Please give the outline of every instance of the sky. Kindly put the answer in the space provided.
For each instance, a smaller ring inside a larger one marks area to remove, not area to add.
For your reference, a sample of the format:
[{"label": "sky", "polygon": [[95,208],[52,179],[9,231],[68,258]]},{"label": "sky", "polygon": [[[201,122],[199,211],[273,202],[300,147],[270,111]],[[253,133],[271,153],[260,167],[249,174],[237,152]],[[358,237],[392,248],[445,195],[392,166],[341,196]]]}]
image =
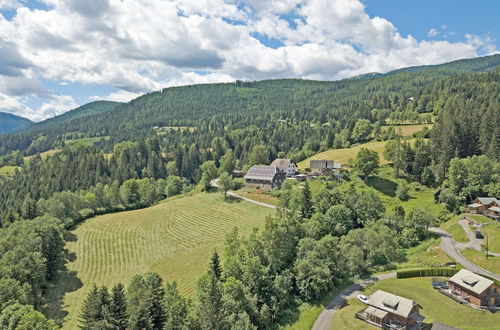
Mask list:
[{"label": "sky", "polygon": [[38,121],[46,119],[95,100],[110,100],[127,102],[145,93],[167,87],[192,84],[285,78],[336,80],[370,72],[386,72],[406,66],[437,64],[459,59],[495,54],[499,48],[499,26],[500,0],[467,1],[463,0],[188,0],[0,0],[0,110]]}]

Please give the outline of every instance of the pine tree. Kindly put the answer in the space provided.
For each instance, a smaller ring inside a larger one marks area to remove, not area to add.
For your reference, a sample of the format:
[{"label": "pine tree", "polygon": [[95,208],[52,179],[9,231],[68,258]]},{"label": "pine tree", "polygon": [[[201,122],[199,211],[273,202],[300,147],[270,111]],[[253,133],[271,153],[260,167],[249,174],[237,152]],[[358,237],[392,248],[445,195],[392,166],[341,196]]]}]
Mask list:
[{"label": "pine tree", "polygon": [[113,327],[114,329],[121,330],[126,330],[128,323],[128,318],[126,301],[124,288],[123,284],[119,283],[113,287],[111,291],[111,298],[109,308],[109,322]]},{"label": "pine tree", "polygon": [[151,322],[154,329],[162,329],[166,319],[166,313],[164,305],[165,290],[163,287],[163,281],[161,277],[156,273],[148,273],[144,278],[145,292],[146,294],[145,299],[146,307],[150,316]]},{"label": "pine tree", "polygon": [[100,327],[99,323],[104,319],[103,314],[103,309],[109,305],[109,295],[105,287],[99,288],[94,284],[92,289],[87,296],[83,304],[82,310],[80,314],[80,318],[81,328],[90,330],[99,329]]},{"label": "pine tree", "polygon": [[305,218],[310,218],[312,214],[313,210],[312,200],[310,187],[308,182],[306,181],[300,195],[300,212],[302,217]]},{"label": "pine tree", "polygon": [[216,279],[221,280],[222,276],[222,268],[220,264],[220,258],[217,252],[215,250],[212,255],[209,269],[209,273],[212,273],[215,277]]}]

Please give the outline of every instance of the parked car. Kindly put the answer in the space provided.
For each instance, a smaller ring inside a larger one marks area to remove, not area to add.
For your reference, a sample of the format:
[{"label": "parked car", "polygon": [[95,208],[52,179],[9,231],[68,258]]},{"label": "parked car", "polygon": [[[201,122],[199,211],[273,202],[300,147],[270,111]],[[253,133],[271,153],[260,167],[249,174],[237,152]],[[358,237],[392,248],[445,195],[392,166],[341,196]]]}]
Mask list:
[{"label": "parked car", "polygon": [[475,237],[478,239],[482,239],[484,238],[483,234],[479,231],[476,231],[475,233]]},{"label": "parked car", "polygon": [[368,304],[369,298],[364,295],[361,295],[361,294],[357,296],[358,299],[365,304]]}]

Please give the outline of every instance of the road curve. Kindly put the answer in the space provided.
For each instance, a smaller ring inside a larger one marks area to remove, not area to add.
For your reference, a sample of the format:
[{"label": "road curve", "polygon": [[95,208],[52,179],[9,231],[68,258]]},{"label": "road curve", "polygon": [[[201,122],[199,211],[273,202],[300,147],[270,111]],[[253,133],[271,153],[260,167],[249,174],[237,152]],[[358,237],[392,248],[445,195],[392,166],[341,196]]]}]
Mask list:
[{"label": "road curve", "polygon": [[433,232],[438,233],[441,237],[441,248],[449,257],[453,259],[464,267],[470,271],[493,278],[500,281],[500,275],[484,269],[473,263],[464,257],[462,255],[455,242],[449,233],[439,228],[432,227],[428,229]]},{"label": "road curve", "polygon": [[319,330],[328,329],[333,317],[338,309],[340,309],[345,304],[346,300],[354,298],[359,294],[361,290],[377,281],[397,277],[395,272],[385,274],[379,275],[371,278],[365,279],[344,289],[341,293],[336,296],[320,314],[316,320],[312,328],[314,330]]},{"label": "road curve", "polygon": [[[262,202],[257,201],[241,196],[232,191],[228,191],[227,194],[229,196],[239,199],[258,205],[265,207],[271,208],[273,209],[277,209],[278,207],[274,205],[269,204]],[[219,188],[219,187],[218,183],[219,179],[216,179],[211,181],[211,186],[215,188]]]}]

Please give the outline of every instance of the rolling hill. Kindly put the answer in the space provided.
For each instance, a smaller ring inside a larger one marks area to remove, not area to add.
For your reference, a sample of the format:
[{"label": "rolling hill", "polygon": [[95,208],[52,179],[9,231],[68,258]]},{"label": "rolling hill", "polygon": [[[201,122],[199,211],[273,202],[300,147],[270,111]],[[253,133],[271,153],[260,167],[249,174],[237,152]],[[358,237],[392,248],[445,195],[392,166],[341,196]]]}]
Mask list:
[{"label": "rolling hill", "polygon": [[33,124],[33,122],[28,119],[8,113],[0,112],[0,134],[7,134],[16,132],[20,130]]},{"label": "rolling hill", "polygon": [[44,128],[57,126],[71,121],[75,119],[99,114],[113,110],[115,108],[122,103],[118,102],[108,101],[96,101],[84,105],[77,108],[69,111],[62,114],[37,123],[23,130],[23,132],[37,131]]}]

